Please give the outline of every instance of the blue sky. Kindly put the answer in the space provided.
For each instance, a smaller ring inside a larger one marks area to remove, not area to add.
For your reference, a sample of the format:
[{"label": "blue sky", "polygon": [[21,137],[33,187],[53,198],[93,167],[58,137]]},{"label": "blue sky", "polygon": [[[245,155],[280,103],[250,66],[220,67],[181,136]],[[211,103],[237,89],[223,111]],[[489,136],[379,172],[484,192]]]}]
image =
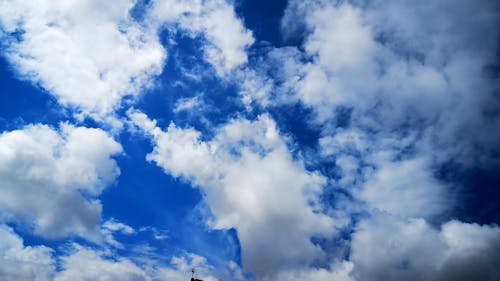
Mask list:
[{"label": "blue sky", "polygon": [[194,267],[197,277],[206,280],[358,280],[500,280],[500,208],[500,166],[499,33],[500,9],[495,1],[375,1],[291,0],[286,1],[166,0],[72,1],[29,3],[7,0],[0,3],[0,280],[188,280]]}]

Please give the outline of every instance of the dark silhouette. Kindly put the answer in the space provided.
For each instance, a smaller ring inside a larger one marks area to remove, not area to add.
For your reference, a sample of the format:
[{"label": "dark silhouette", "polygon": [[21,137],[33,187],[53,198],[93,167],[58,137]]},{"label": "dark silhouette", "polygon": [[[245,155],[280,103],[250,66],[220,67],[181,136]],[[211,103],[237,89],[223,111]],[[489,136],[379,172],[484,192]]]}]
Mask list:
[{"label": "dark silhouette", "polygon": [[192,274],[191,281],[202,281],[204,280],[194,278],[195,269],[193,267],[192,272]]}]

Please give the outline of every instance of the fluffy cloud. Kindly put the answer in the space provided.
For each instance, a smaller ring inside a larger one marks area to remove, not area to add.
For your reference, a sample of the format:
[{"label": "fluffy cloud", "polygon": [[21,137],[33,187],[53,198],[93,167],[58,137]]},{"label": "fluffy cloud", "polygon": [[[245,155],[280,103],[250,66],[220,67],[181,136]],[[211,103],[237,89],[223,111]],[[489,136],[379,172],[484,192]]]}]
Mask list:
[{"label": "fluffy cloud", "polygon": [[57,272],[55,279],[56,281],[75,280],[83,281],[86,280],[117,280],[138,281],[159,280],[157,281],[180,280],[188,280],[191,275],[191,270],[195,268],[197,277],[207,281],[215,281],[220,280],[214,276],[214,268],[208,264],[205,258],[195,254],[189,253],[179,256],[175,256],[171,258],[169,264],[165,265],[162,261],[145,259],[133,256],[129,258],[118,256],[107,250],[97,250],[74,244],[72,252],[67,255],[60,257],[61,271]]},{"label": "fluffy cloud", "polygon": [[335,263],[329,266],[331,268],[317,268],[311,267],[299,268],[295,268],[285,271],[280,272],[274,279],[270,279],[268,280],[291,281],[311,280],[324,281],[332,280],[341,281],[352,281],[356,280],[352,275],[353,270],[354,266],[352,262],[344,261],[343,262]]},{"label": "fluffy cloud", "polygon": [[[191,271],[195,269],[197,277],[209,281],[221,280],[214,276],[221,276],[221,272],[215,272],[215,268],[207,262],[206,258],[195,254],[186,252],[180,255],[171,257],[168,261],[164,260],[165,254],[152,256],[145,252],[136,252],[130,253],[126,256],[121,256],[115,252],[108,248],[96,249],[87,247],[77,244],[72,244],[68,252],[58,257],[58,261],[61,267],[59,271],[55,274],[54,280],[58,281],[71,280],[124,280],[136,281],[155,280],[161,281],[176,280],[187,280],[191,275]],[[226,276],[230,280],[240,280],[236,275],[234,276]],[[120,230],[124,227],[119,226]]]},{"label": "fluffy cloud", "polygon": [[47,1],[32,3],[13,0],[0,2],[0,28],[6,48],[6,56],[23,78],[34,81],[56,97],[61,104],[77,109],[81,113],[78,117],[89,116],[118,128],[122,125],[113,115],[113,111],[119,106],[125,96],[136,96],[152,85],[154,77],[162,72],[167,53],[158,37],[159,29],[164,26],[186,32],[194,37],[200,35],[206,40],[202,44],[206,60],[213,65],[219,75],[225,75],[236,67],[247,62],[246,48],[254,42],[251,32],[246,29],[236,15],[232,5],[223,0],[205,1],[181,1],[159,0],[145,6],[147,16],[141,21],[134,19],[129,13],[136,4],[135,0],[121,0],[111,5],[104,5],[98,1],[81,1],[75,0],[63,3]]},{"label": "fluffy cloud", "polygon": [[[41,281],[54,280],[58,281],[73,280],[81,281],[88,280],[123,280],[136,281],[159,280],[187,280],[191,274],[191,269],[196,268],[196,275],[208,281],[215,281],[220,279],[214,277],[213,273],[214,269],[205,258],[191,253],[172,257],[169,264],[165,264],[161,261],[132,255],[128,257],[119,256],[110,249],[105,248],[99,249],[94,249],[77,244],[73,244],[60,255],[56,255],[56,251],[45,246],[23,246],[23,240],[12,229],[4,225],[0,225],[0,275],[0,280]],[[105,224],[108,229],[131,231],[128,227],[114,221],[109,221]],[[240,281],[242,276],[232,276],[228,279],[235,277]]]},{"label": "fluffy cloud", "polygon": [[[350,196],[332,202],[333,208],[343,207],[343,211],[373,214],[383,213],[386,220],[374,216],[359,225],[350,246],[352,253],[348,261],[353,267],[347,276],[361,280],[451,280],[455,278],[493,280],[498,277],[497,271],[489,266],[499,259],[488,253],[483,262],[485,267],[475,266],[475,255],[484,251],[483,245],[470,251],[475,254],[465,254],[448,240],[453,236],[472,242],[476,235],[485,235],[485,243],[495,248],[498,243],[498,227],[463,223],[456,221],[445,223],[442,216],[457,203],[448,183],[437,179],[439,169],[444,163],[457,162],[466,167],[497,164],[499,134],[495,127],[499,125],[498,111],[498,73],[494,69],[498,63],[498,34],[493,31],[500,21],[498,6],[492,1],[467,2],[445,0],[415,3],[396,1],[292,1],[285,11],[282,26],[285,36],[303,38],[302,48],[289,47],[272,48],[249,70],[238,78],[243,104],[248,105],[255,103],[265,108],[298,103],[312,110],[315,128],[320,127],[322,136],[318,141],[320,161],[333,164],[331,183]],[[333,270],[309,268],[304,271],[331,273]],[[439,231],[429,225],[430,220],[443,228]],[[397,246],[383,244],[392,239]],[[366,253],[367,249],[377,249],[377,253]],[[429,253],[438,253],[430,258]]]},{"label": "fluffy cloud", "polygon": [[[497,115],[499,102],[494,93],[498,90],[494,80],[499,78],[491,67],[497,63],[497,35],[492,33],[492,27],[499,25],[498,7],[491,1],[476,2],[440,0],[435,3],[402,3],[398,1],[346,1],[339,3],[332,1],[315,1],[306,5],[298,1],[290,1],[282,22],[286,34],[304,30],[303,49],[288,47],[271,49],[256,68],[264,78],[271,72],[274,83],[274,89],[263,92],[258,84],[253,90],[243,89],[243,102],[248,105],[250,100],[265,106],[299,102],[314,111],[316,121],[324,126],[324,134],[329,135],[340,119],[347,118],[347,128],[371,131],[377,131],[379,136],[401,137],[410,130],[420,134],[417,145],[430,147],[436,157],[447,158],[458,155],[461,159],[473,159],[479,155],[472,147],[480,147],[494,153],[499,152],[495,143],[500,139],[500,135],[493,128],[500,122]],[[254,72],[240,79],[254,81]],[[477,17],[470,17],[471,13],[482,15]],[[422,23],[421,18],[433,19]]]},{"label": "fluffy cloud", "polygon": [[[60,5],[43,1],[34,5],[11,0],[0,3],[0,24],[8,59],[25,78],[34,81],[56,96],[63,105],[77,108],[81,113],[113,122],[111,115],[125,96],[139,94],[162,69],[166,54],[157,34],[183,32],[200,43],[205,59],[220,77],[239,84],[241,100],[249,112],[256,103],[263,110],[286,104],[299,103],[312,111],[311,123],[321,130],[316,153],[308,151],[306,160],[294,155],[273,120],[265,113],[252,122],[243,118],[231,120],[206,136],[193,128],[181,128],[172,123],[165,131],[141,112],[128,110],[129,120],[152,138],[153,150],[147,157],[167,173],[188,181],[201,191],[212,214],[205,219],[211,229],[235,229],[240,240],[243,269],[255,274],[256,280],[499,280],[500,227],[449,220],[446,211],[454,207],[450,183],[439,180],[437,170],[446,162],[478,166],[496,161],[500,139],[498,89],[498,37],[493,27],[499,25],[498,5],[492,1],[342,1],[290,1],[281,24],[286,36],[301,36],[302,47],[263,48],[264,56],[256,58],[257,65],[247,65],[247,49],[255,40],[234,11],[233,4],[222,0],[159,0],[142,3],[140,21],[128,15],[135,1],[120,1],[111,5],[94,2],[71,1]],[[52,239],[74,234],[95,241],[105,238],[104,251],[74,245],[74,251],[59,258],[62,272],[54,273],[52,250],[42,246],[28,247],[7,227],[0,228],[1,273],[9,279],[31,279],[39,269],[41,279],[72,280],[101,279],[147,280],[184,279],[195,266],[206,280],[215,280],[214,270],[203,257],[192,254],[172,258],[168,268],[146,257],[118,257],[111,251],[125,248],[112,234],[134,234],[135,229],[111,219],[99,227],[102,206],[96,198],[120,173],[111,157],[122,148],[101,130],[75,127],[65,124],[58,130],[38,124],[0,135],[0,220],[33,226],[35,233]],[[203,108],[201,97],[178,99],[173,113]],[[318,163],[330,178],[307,170],[304,161]],[[230,263],[237,279],[245,279],[236,264]],[[158,241],[166,236],[150,227]],[[331,187],[335,195],[322,197]],[[347,216],[357,213],[351,224]]]},{"label": "fluffy cloud", "polygon": [[121,0],[110,5],[97,1],[69,1],[62,3],[50,1],[42,1],[34,3],[10,0],[0,3],[0,27],[5,33],[3,39],[7,42],[6,56],[23,77],[34,81],[57,97],[61,104],[78,108],[84,113],[100,118],[110,113],[120,102],[122,97],[129,95],[135,95],[151,83],[151,77],[161,72],[166,54],[157,37],[156,30],[146,30],[129,16],[129,10],[135,5],[133,0]]},{"label": "fluffy cloud", "polygon": [[500,245],[500,228],[496,226],[469,224],[456,221],[451,221],[442,225],[440,230],[433,229],[424,219],[414,219],[404,220],[389,215],[375,214],[373,217],[360,223],[353,237],[351,248],[351,261],[355,264],[353,275],[359,280],[472,280],[497,280],[500,276],[500,272],[495,265],[499,263],[500,259],[498,252]]},{"label": "fluffy cloud", "polygon": [[[421,158],[415,158],[407,160],[397,161],[378,160],[374,171],[363,176],[367,179],[361,190],[353,192],[356,196],[365,202],[367,202],[370,207],[393,214],[410,217],[430,217],[434,215],[442,214],[452,200],[446,199],[447,187],[435,179],[426,160]],[[347,175],[353,171],[346,171]]]},{"label": "fluffy cloud", "polygon": [[191,276],[193,268],[196,274],[196,278],[208,281],[215,281],[220,280],[211,275],[214,268],[208,265],[206,260],[204,257],[194,254],[188,254],[185,256],[179,256],[173,257],[170,261],[171,267],[163,267],[158,270],[157,275],[162,280],[187,280],[189,276]]},{"label": "fluffy cloud", "polygon": [[51,279],[55,271],[55,264],[52,258],[52,249],[42,246],[24,246],[22,238],[17,235],[9,228],[0,224],[0,280],[7,280],[34,281],[43,281]]},{"label": "fluffy cloud", "polygon": [[124,258],[114,259],[113,256],[109,257],[105,257],[107,253],[89,249],[76,245],[75,246],[74,253],[61,258],[61,263],[62,271],[58,273],[54,280],[58,281],[73,280],[117,280],[138,281],[142,281],[153,280],[144,270],[128,259]]},{"label": "fluffy cloud", "polygon": [[[499,103],[496,96],[495,75],[485,75],[489,65],[497,63],[498,36],[491,33],[491,27],[499,24],[498,6],[489,1],[471,2],[442,0],[434,3],[403,3],[396,1],[350,1],[339,3],[332,1],[316,1],[311,5],[305,5],[298,1],[291,1],[283,19],[285,31],[305,30],[303,51],[287,48],[272,50],[268,55],[273,64],[282,65],[275,79],[275,91],[284,98],[274,99],[275,103],[300,102],[314,111],[316,122],[322,125],[322,137],[319,142],[322,157],[334,158],[341,177],[335,182],[371,207],[403,216],[425,217],[442,213],[455,200],[446,185],[436,179],[437,169],[444,163],[455,161],[466,167],[495,163],[500,136],[494,128],[500,121],[498,117]],[[470,11],[474,11],[481,17],[469,17]],[[421,18],[433,19],[422,23]],[[257,96],[256,101],[264,100]]]},{"label": "fluffy cloud", "polygon": [[228,73],[235,68],[247,62],[247,57],[246,50],[254,41],[251,31],[246,29],[240,19],[236,16],[233,6],[224,0],[217,0],[203,1],[197,0],[183,1],[179,2],[174,0],[158,0],[153,2],[149,17],[152,22],[160,25],[165,24],[176,24],[181,28],[196,35],[201,34],[206,38],[207,44],[203,46],[206,60],[213,65],[218,74],[222,76]]},{"label": "fluffy cloud", "polygon": [[118,176],[120,171],[111,156],[121,152],[121,146],[102,130],[82,127],[77,127],[62,123],[58,131],[46,125],[31,125],[19,130],[10,131],[0,134],[0,181],[2,185],[0,192],[0,208],[2,215],[1,220],[21,222],[29,226],[33,226],[36,233],[49,238],[55,238],[71,235],[77,235],[96,241],[100,239],[99,225],[102,206],[96,198]]},{"label": "fluffy cloud", "polygon": [[200,187],[215,218],[210,224],[217,229],[236,228],[241,243],[244,267],[262,278],[273,274],[283,268],[324,258],[324,252],[309,240],[314,236],[332,235],[336,227],[331,218],[321,213],[317,197],[326,180],[319,174],[308,172],[300,161],[292,158],[285,142],[277,130],[274,121],[266,115],[260,116],[256,121],[234,120],[218,129],[212,140],[202,142],[200,132],[193,129],[181,129],[172,124],[164,131],[157,127],[155,121],[149,120],[143,113],[130,111],[129,115],[132,121],[153,137],[154,150],[147,158],[163,168],[167,173],[190,180],[194,185]]},{"label": "fluffy cloud", "polygon": [[[172,257],[169,263],[165,264],[161,261],[132,255],[128,257],[119,256],[109,248],[95,249],[76,244],[72,244],[63,254],[56,255],[54,250],[45,246],[23,246],[23,240],[12,229],[4,225],[0,225],[0,276],[0,280],[41,281],[54,280],[58,281],[71,280],[128,280],[132,281],[157,280],[187,280],[191,274],[191,269],[196,268],[196,277],[209,281],[220,280],[213,275],[214,269],[204,257],[190,253]],[[115,221],[108,221],[105,228],[130,232],[129,227]],[[235,276],[228,277],[242,280],[241,276]],[[56,263],[58,266],[56,271]]]},{"label": "fluffy cloud", "polygon": [[411,149],[411,145],[415,140],[415,136],[411,135],[404,138],[398,138],[369,134],[359,129],[336,129],[333,136],[324,137],[319,140],[321,156],[326,158],[333,157],[335,165],[338,169],[338,176],[334,180],[336,184],[366,204],[369,210],[376,209],[396,215],[407,217],[417,217],[430,218],[444,213],[455,201],[449,185],[437,179],[433,168],[434,164],[432,156],[427,155],[427,151],[405,152]]},{"label": "fluffy cloud", "polygon": [[[377,70],[372,58],[377,52],[377,45],[371,37],[371,28],[364,23],[361,11],[347,4],[336,7],[327,4],[316,10],[304,9],[309,12],[305,17],[310,34],[306,37],[303,46],[304,52],[290,47],[272,49],[267,55],[268,59],[262,63],[271,67],[278,67],[278,74],[275,78],[276,89],[274,91],[279,93],[282,97],[275,98],[273,103],[260,96],[260,91],[255,89],[256,96],[249,93],[250,97],[258,102],[267,101],[264,105],[299,101],[309,107],[313,108],[319,121],[323,122],[333,117],[335,106],[356,106],[362,108],[370,106],[373,99],[373,87],[377,85]],[[363,77],[365,83],[359,83],[359,77]]]}]

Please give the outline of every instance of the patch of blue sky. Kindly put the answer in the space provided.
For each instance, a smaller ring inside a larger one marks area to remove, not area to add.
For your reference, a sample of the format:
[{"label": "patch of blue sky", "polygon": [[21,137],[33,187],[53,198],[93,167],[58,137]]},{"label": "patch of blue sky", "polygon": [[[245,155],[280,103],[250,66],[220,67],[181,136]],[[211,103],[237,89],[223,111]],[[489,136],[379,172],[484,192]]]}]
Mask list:
[{"label": "patch of blue sky", "polygon": [[42,123],[56,126],[59,122],[67,120],[69,115],[67,111],[60,106],[52,96],[41,88],[18,76],[12,66],[7,63],[4,57],[0,57],[0,85],[2,85],[2,89],[0,92],[0,131],[7,131],[15,129],[19,129],[27,125],[35,123]]}]

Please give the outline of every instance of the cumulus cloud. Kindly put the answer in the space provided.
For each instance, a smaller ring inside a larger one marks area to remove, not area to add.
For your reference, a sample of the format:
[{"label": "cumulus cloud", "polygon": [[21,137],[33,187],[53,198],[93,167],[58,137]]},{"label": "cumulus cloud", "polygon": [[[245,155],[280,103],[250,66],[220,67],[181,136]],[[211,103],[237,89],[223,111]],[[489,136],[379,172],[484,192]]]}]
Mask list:
[{"label": "cumulus cloud", "polygon": [[75,0],[63,3],[47,1],[32,3],[10,0],[0,3],[0,29],[5,48],[5,55],[22,77],[40,85],[56,97],[61,104],[76,109],[79,113],[78,118],[89,116],[120,129],[122,123],[112,114],[120,105],[123,98],[129,96],[137,96],[152,85],[154,78],[162,72],[166,56],[166,51],[160,42],[158,34],[163,26],[186,33],[193,37],[200,36],[203,40],[202,47],[207,61],[213,65],[217,73],[222,76],[230,72],[234,68],[247,62],[246,48],[254,42],[251,32],[246,29],[235,13],[232,5],[223,0],[203,1],[178,1],[162,0],[154,1],[145,7],[147,16],[139,21],[129,14],[136,4],[135,0],[121,0],[111,5],[104,5],[98,1],[81,1]]},{"label": "cumulus cloud", "polygon": [[[247,65],[247,50],[255,40],[234,10],[233,3],[222,0],[155,0],[140,4],[144,14],[138,20],[128,15],[136,2],[123,0],[110,5],[94,2],[42,3],[32,4],[9,0],[0,3],[0,25],[7,58],[24,78],[34,81],[56,96],[61,103],[97,119],[115,122],[112,116],[125,96],[137,96],[162,71],[166,53],[157,35],[183,33],[200,43],[204,58],[222,80],[236,83],[247,112],[275,110],[282,105],[299,104],[312,112],[307,121],[320,131],[315,151],[296,155],[270,115],[262,114],[252,121],[241,117],[227,121],[205,135],[194,128],[181,128],[173,122],[165,129],[138,110],[126,111],[131,124],[149,136],[154,149],[146,158],[173,176],[187,181],[200,190],[211,214],[204,218],[211,229],[235,229],[240,243],[243,268],[258,280],[404,280],[499,280],[500,227],[450,220],[447,211],[457,205],[452,184],[439,177],[439,167],[454,161],[466,167],[498,164],[499,117],[498,86],[498,44],[499,7],[494,1],[363,1],[289,1],[281,25],[286,38],[300,36],[301,46],[267,47],[256,52],[255,64]],[[191,254],[171,258],[169,266],[160,265],[148,257],[118,257],[112,251],[125,248],[115,234],[137,234],[132,227],[112,219],[100,225],[102,205],[97,198],[118,176],[119,170],[111,156],[121,152],[121,146],[101,130],[62,124],[58,130],[41,124],[0,134],[0,221],[25,224],[46,239],[77,235],[95,241],[105,239],[101,251],[73,244],[73,251],[53,260],[51,248],[27,245],[7,227],[0,227],[1,277],[27,279],[85,280],[89,279],[152,280],[185,279],[193,266],[206,281],[221,277],[204,257]],[[204,106],[201,96],[178,99],[173,113],[188,112]],[[245,280],[237,264],[229,262],[232,279]],[[158,241],[167,237],[153,227],[148,229]],[[323,174],[305,168],[309,162],[320,165]],[[53,273],[58,259],[62,271]],[[334,188],[333,197],[324,196]]]},{"label": "cumulus cloud", "polygon": [[[374,63],[371,62],[372,57],[376,54],[377,46],[371,37],[371,28],[364,23],[361,11],[349,5],[340,5],[336,7],[328,5],[311,11],[306,15],[306,21],[311,33],[304,39],[303,52],[295,48],[286,47],[273,49],[267,54],[268,58],[264,64],[271,60],[270,67],[278,66],[279,74],[275,78],[277,86],[276,92],[283,96],[275,98],[274,103],[299,101],[314,109],[318,120],[324,121],[332,117],[335,107],[343,105],[349,106],[366,107],[371,100],[372,90],[375,85],[377,75]],[[259,96],[251,97],[258,102],[266,100]],[[359,83],[358,77],[363,77],[365,83]],[[263,105],[274,104],[268,102]]]},{"label": "cumulus cloud", "polygon": [[234,12],[234,8],[231,4],[224,0],[212,0],[208,1],[192,0],[186,1],[164,0],[158,0],[153,2],[149,17],[151,22],[158,25],[169,24],[176,24],[182,29],[192,33],[193,36],[200,34],[204,36],[207,42],[203,47],[206,60],[213,65],[217,73],[222,76],[226,75],[235,68],[247,62],[247,55],[246,50],[254,41],[251,31],[245,28],[242,22]]},{"label": "cumulus cloud", "polygon": [[130,111],[129,116],[134,123],[153,137],[154,150],[147,157],[171,175],[187,179],[200,188],[215,218],[210,224],[213,228],[220,229],[236,228],[242,247],[243,267],[263,278],[273,274],[283,268],[324,258],[324,254],[320,248],[312,243],[310,239],[314,236],[332,235],[335,230],[335,223],[331,218],[321,213],[317,196],[326,181],[320,174],[306,170],[300,160],[295,160],[289,152],[285,141],[280,135],[273,120],[268,115],[262,115],[255,121],[235,119],[219,128],[211,141],[201,141],[201,133],[193,129],[180,129],[172,123],[166,131],[162,130],[142,112]]},{"label": "cumulus cloud", "polygon": [[141,268],[130,260],[125,258],[114,258],[112,255],[107,257],[105,252],[89,249],[78,245],[74,245],[74,252],[67,256],[61,257],[61,264],[62,270],[57,275],[54,280],[58,281],[73,280],[116,280],[141,281],[152,280],[152,278]]},{"label": "cumulus cloud", "polygon": [[[439,168],[446,163],[457,162],[467,168],[497,164],[499,134],[495,127],[499,125],[498,75],[491,67],[498,64],[498,34],[493,27],[499,24],[499,6],[492,1],[469,2],[445,0],[415,3],[396,1],[292,1],[284,12],[282,28],[286,37],[298,37],[303,40],[300,47],[269,48],[254,67],[236,79],[239,84],[243,104],[275,109],[282,105],[298,103],[312,111],[312,120],[307,120],[321,130],[318,149],[311,162],[323,161],[332,165],[330,183],[350,196],[332,200],[332,208],[342,207],[347,212],[361,212],[374,216],[359,224],[350,247],[352,254],[348,260],[353,266],[348,276],[360,280],[449,280],[455,278],[473,279],[492,280],[498,277],[496,271],[488,266],[478,270],[464,264],[475,262],[472,254],[463,259],[444,234],[450,226],[463,230],[474,229],[488,237],[486,243],[496,248],[498,236],[498,226],[482,226],[444,219],[447,211],[458,204],[449,183],[438,177]],[[393,246],[382,243],[394,235],[402,246]],[[483,262],[488,265],[497,262],[497,256],[489,255]],[[384,264],[385,255],[394,248],[395,254]],[[378,249],[380,253],[367,255],[364,249]],[[443,224],[440,231],[429,225],[431,221],[437,225]],[[475,240],[472,234],[462,239],[469,241]],[[375,215],[383,212],[387,222]],[[432,259],[428,252],[439,252]],[[475,253],[483,252],[483,248],[478,247]],[[332,272],[322,267],[321,272]],[[307,267],[314,272],[318,269]]]},{"label": "cumulus cloud", "polygon": [[49,280],[52,278],[55,271],[55,264],[52,258],[53,250],[44,246],[24,246],[23,239],[14,233],[12,229],[4,225],[0,225],[0,280],[7,280],[34,281],[42,281]]},{"label": "cumulus cloud", "polygon": [[[497,62],[498,35],[490,29],[499,22],[498,7],[491,1],[470,2],[441,0],[434,3],[403,3],[396,1],[314,1],[306,5],[300,1],[290,1],[282,19],[282,28],[289,36],[302,29],[303,48],[288,47],[271,49],[256,69],[260,71],[273,70],[273,89],[263,97],[259,87],[254,87],[254,91],[244,90],[242,95],[245,105],[250,98],[266,107],[298,102],[313,110],[316,123],[321,124],[322,136],[318,142],[321,156],[334,159],[341,171],[342,185],[348,188],[369,180],[363,198],[373,202],[375,196],[381,196],[392,187],[403,185],[397,175],[389,176],[389,169],[406,175],[419,174],[420,183],[414,182],[408,185],[415,192],[409,198],[436,198],[443,189],[434,178],[435,168],[450,159],[471,165],[489,157],[490,162],[499,148],[491,141],[500,137],[494,128],[498,122],[498,99],[495,95],[495,78],[483,74],[488,66]],[[479,17],[467,16],[473,10]],[[429,22],[421,22],[421,18],[431,18]],[[253,81],[254,73],[250,73],[248,80]],[[367,169],[380,169],[371,174]],[[413,172],[403,172],[412,166]],[[383,184],[376,186],[386,176]]]},{"label": "cumulus cloud", "polygon": [[[363,176],[367,179],[359,193],[356,191],[352,192],[371,207],[388,213],[411,217],[430,217],[434,215],[442,214],[452,200],[447,199],[448,194],[446,186],[438,181],[434,176],[426,160],[421,158],[397,161],[378,160],[374,171]],[[347,171],[347,174],[352,173],[352,171]]]},{"label": "cumulus cloud", "polygon": [[[444,162],[455,161],[467,167],[496,163],[495,156],[498,150],[499,133],[493,128],[499,122],[495,78],[484,74],[489,65],[497,63],[498,35],[490,30],[500,21],[497,11],[499,7],[491,1],[470,2],[441,0],[431,4],[421,2],[403,4],[397,1],[350,1],[339,3],[332,1],[315,1],[311,6],[295,1],[290,2],[282,22],[291,24],[282,26],[288,32],[304,31],[303,51],[288,48],[272,50],[268,55],[274,63],[283,65],[275,79],[275,91],[285,98],[275,99],[275,103],[299,102],[313,110],[316,122],[321,124],[323,137],[318,141],[322,157],[334,159],[340,171],[340,178],[336,182],[370,206],[388,212],[406,216],[427,217],[432,214],[442,214],[455,200],[445,184],[436,179],[437,170]],[[472,10],[480,17],[468,16]],[[422,23],[421,18],[433,19]]]},{"label": "cumulus cloud", "polygon": [[387,135],[382,137],[378,135],[370,134],[358,129],[336,129],[334,134],[326,137],[320,138],[319,143],[321,156],[326,158],[333,157],[335,165],[338,169],[337,176],[334,180],[335,184],[347,191],[355,198],[360,200],[366,204],[369,210],[377,209],[382,211],[401,216],[430,218],[442,214],[456,202],[450,185],[437,179],[435,175],[433,158],[424,151],[407,152],[415,140],[415,136],[411,135],[404,138],[395,138]]},{"label": "cumulus cloud", "polygon": [[[22,239],[10,228],[4,225],[0,225],[0,276],[0,280],[41,281],[54,280],[58,281],[71,280],[128,280],[132,281],[147,280],[187,280],[191,274],[191,270],[195,268],[197,277],[209,281],[220,280],[213,275],[215,268],[209,264],[204,257],[191,253],[186,253],[170,258],[169,262],[149,259],[135,254],[124,256],[119,255],[111,249],[106,247],[96,249],[73,243],[63,253],[56,254],[56,250],[42,245],[38,246],[25,246]],[[130,231],[129,227],[115,221],[108,221],[105,225],[109,228],[117,230]],[[241,274],[228,277],[234,280],[242,280]]]},{"label": "cumulus cloud", "polygon": [[195,254],[189,253],[185,256],[179,256],[173,257],[170,261],[170,267],[163,267],[159,269],[157,275],[163,280],[187,280],[189,276],[191,276],[193,270],[195,270],[196,278],[208,281],[217,281],[218,279],[211,274],[214,268],[208,265],[205,258]]},{"label": "cumulus cloud", "polygon": [[359,280],[485,280],[497,280],[500,276],[500,272],[495,265],[500,261],[498,250],[500,246],[500,227],[494,226],[471,224],[455,221],[451,221],[442,225],[440,230],[433,229],[424,219],[403,219],[378,213],[369,219],[361,222],[353,236],[351,248],[351,261],[355,264],[353,275]]},{"label": "cumulus cloud", "polygon": [[[214,276],[220,276],[221,272],[215,272],[215,268],[209,264],[206,258],[195,254],[186,252],[172,257],[167,260],[161,260],[157,257],[153,259],[143,253],[130,253],[126,256],[122,256],[111,250],[106,248],[100,249],[89,248],[78,244],[72,244],[68,252],[64,255],[58,257],[58,261],[61,267],[55,276],[54,280],[58,281],[69,280],[124,280],[136,281],[155,280],[161,281],[176,280],[188,280],[195,268],[196,277],[209,281],[221,280]],[[237,275],[227,277],[231,280],[239,280]]]},{"label": "cumulus cloud", "polygon": [[[437,157],[448,158],[452,155],[462,159],[475,159],[479,154],[471,147],[482,147],[492,153],[498,152],[495,142],[500,136],[494,128],[498,123],[498,98],[494,93],[499,90],[495,83],[496,76],[487,70],[497,63],[498,34],[491,29],[499,23],[498,6],[491,1],[470,2],[441,0],[431,4],[422,2],[403,4],[399,1],[345,1],[341,3],[334,1],[314,1],[306,5],[300,1],[290,1],[282,20],[284,32],[294,33],[298,29],[303,30],[303,48],[288,47],[271,49],[256,68],[264,78],[270,73],[274,84],[273,89],[263,93],[258,85],[251,91],[243,89],[242,97],[245,104],[253,101],[266,107],[298,102],[313,110],[316,121],[325,126],[324,134],[328,135],[348,109],[348,129],[358,129],[374,131],[400,137],[410,129],[422,135],[418,140],[419,146],[431,146]],[[254,81],[254,73],[249,73],[247,78],[238,79]],[[422,23],[421,18],[433,19]],[[482,16],[471,17],[471,13]]]},{"label": "cumulus cloud", "polygon": [[35,3],[10,0],[0,3],[0,26],[3,31],[6,44],[6,56],[24,78],[32,80],[57,97],[61,104],[77,108],[85,114],[101,119],[119,105],[122,98],[128,95],[136,95],[151,83],[151,78],[161,72],[166,55],[165,51],[160,43],[155,30],[147,30],[130,17],[129,11],[134,5],[134,1],[124,0],[103,7],[101,1],[69,1],[64,3],[45,1]]},{"label": "cumulus cloud", "polygon": [[100,202],[96,198],[109,185],[116,179],[120,172],[112,156],[122,151],[121,146],[102,130],[83,127],[76,127],[62,122],[59,130],[41,124],[31,125],[19,130],[3,132],[0,136],[0,181],[2,185],[0,192],[0,209],[2,214],[1,219],[7,221],[19,222],[34,228],[35,233],[48,238],[58,238],[70,235],[76,235],[96,241],[100,239],[100,218],[102,207]]},{"label": "cumulus cloud", "polygon": [[354,266],[352,262],[344,261],[342,262],[335,263],[326,268],[316,268],[312,267],[296,268],[280,272],[274,279],[268,279],[271,280],[294,281],[309,280],[326,281],[330,280],[341,281],[352,281],[356,280],[352,275],[353,270]]}]

